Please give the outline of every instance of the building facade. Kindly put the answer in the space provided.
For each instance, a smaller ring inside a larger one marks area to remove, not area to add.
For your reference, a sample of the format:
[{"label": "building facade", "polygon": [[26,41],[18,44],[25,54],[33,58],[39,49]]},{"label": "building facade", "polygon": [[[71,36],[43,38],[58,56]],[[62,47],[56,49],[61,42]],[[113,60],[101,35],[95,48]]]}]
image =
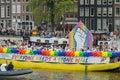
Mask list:
[{"label": "building facade", "polygon": [[12,18],[11,20],[12,16],[11,13],[12,15],[11,6],[11,0],[0,0],[0,27],[4,27],[4,28],[8,26],[9,26],[13,25],[11,24],[12,20],[11,22]]},{"label": "building facade", "polygon": [[120,29],[120,0],[115,0],[114,10],[115,18],[114,16],[115,23],[114,28],[115,26],[115,31],[118,31],[119,33]]},{"label": "building facade", "polygon": [[30,30],[34,29],[34,23],[32,13],[29,7],[28,8],[29,2],[29,0],[0,0],[0,22],[2,27],[6,27],[9,26],[11,27],[15,30],[19,30],[21,29],[26,30]]},{"label": "building facade", "polygon": [[114,26],[115,23],[114,22],[115,17],[114,12],[115,7],[114,6],[116,0],[78,0],[78,21],[81,21],[79,20],[83,21],[83,22],[89,30],[90,30],[94,33],[102,32],[102,33],[106,32],[110,31],[108,32],[114,31],[115,27],[114,29],[115,24]]}]

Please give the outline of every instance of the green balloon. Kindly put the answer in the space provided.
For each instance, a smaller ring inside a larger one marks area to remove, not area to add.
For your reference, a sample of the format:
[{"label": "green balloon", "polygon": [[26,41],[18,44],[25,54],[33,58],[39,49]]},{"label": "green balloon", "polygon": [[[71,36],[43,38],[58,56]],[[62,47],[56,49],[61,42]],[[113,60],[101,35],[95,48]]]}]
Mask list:
[{"label": "green balloon", "polygon": [[54,51],[54,56],[58,56],[58,52],[56,51]]},{"label": "green balloon", "polygon": [[108,52],[108,57],[111,57],[112,56],[112,52]]},{"label": "green balloon", "polygon": [[79,52],[79,56],[83,56],[84,52]]},{"label": "green balloon", "polygon": [[33,51],[34,50],[30,50],[30,54],[33,55],[34,54]]},{"label": "green balloon", "polygon": [[9,48],[7,48],[7,53],[11,53],[11,49]]}]

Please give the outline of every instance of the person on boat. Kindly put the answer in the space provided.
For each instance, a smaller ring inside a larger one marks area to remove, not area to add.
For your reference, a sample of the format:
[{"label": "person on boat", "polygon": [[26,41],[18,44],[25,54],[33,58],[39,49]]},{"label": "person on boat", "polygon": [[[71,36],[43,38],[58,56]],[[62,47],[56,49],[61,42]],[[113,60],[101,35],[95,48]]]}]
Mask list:
[{"label": "person on boat", "polygon": [[11,61],[10,63],[7,67],[7,71],[13,70],[14,66]]},{"label": "person on boat", "polygon": [[7,64],[3,63],[0,67],[0,70],[3,71],[7,71],[6,66],[7,68]]}]

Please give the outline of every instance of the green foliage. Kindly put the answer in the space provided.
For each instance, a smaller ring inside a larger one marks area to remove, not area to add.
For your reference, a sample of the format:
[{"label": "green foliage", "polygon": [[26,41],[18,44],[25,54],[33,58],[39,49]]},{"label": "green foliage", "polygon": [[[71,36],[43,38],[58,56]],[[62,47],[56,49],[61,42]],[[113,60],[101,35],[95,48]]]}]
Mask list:
[{"label": "green foliage", "polygon": [[[48,22],[51,22],[53,25],[51,26],[54,26],[55,21],[57,21],[57,19],[61,17],[61,16],[65,14],[66,10],[67,11],[73,10],[73,0],[30,0],[31,2],[30,1],[30,6],[32,6],[32,12],[34,16],[34,19],[36,23],[39,23],[44,20]],[[46,9],[45,11],[43,10]]]}]

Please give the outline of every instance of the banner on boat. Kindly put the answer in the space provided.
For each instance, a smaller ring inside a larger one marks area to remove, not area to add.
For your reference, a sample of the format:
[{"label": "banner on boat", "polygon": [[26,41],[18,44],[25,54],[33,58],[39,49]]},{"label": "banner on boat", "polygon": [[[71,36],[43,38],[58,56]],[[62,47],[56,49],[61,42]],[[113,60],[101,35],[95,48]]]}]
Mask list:
[{"label": "banner on boat", "polygon": [[92,33],[88,30],[84,24],[80,21],[76,26],[75,24],[75,26],[69,34],[69,46],[70,50],[79,51],[81,50],[79,49],[82,49],[84,47],[88,48],[92,48],[93,42],[93,37]]},{"label": "banner on boat", "polygon": [[86,59],[87,61],[87,63],[109,63],[110,59],[109,57],[60,57],[48,56],[34,55],[27,55],[13,54],[0,54],[0,58],[10,59],[17,60],[33,61],[48,62],[64,63],[86,63]]}]

